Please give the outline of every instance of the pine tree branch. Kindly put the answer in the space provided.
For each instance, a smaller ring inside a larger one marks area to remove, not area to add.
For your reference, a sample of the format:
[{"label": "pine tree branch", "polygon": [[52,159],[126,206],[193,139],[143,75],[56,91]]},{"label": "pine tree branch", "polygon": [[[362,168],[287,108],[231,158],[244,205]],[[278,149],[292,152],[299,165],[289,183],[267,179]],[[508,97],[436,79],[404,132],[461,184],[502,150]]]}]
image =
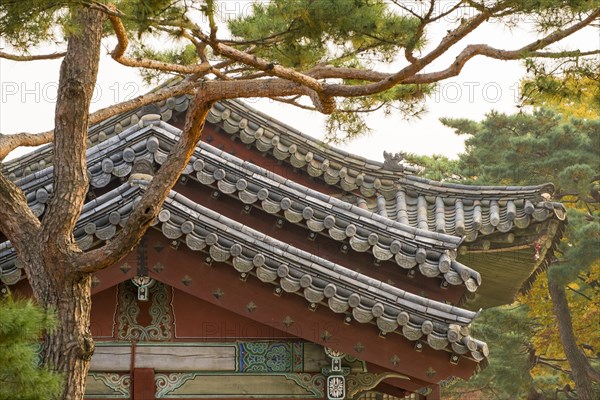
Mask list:
[{"label": "pine tree branch", "polygon": [[[592,12],[584,19],[568,28],[557,30],[542,38],[528,44],[516,50],[502,50],[486,45],[481,44],[473,45],[467,45],[456,58],[452,65],[444,70],[431,73],[416,75],[407,79],[403,80],[403,83],[432,83],[458,75],[466,63],[475,56],[480,55],[495,59],[508,61],[532,57],[555,58],[560,54],[568,57],[570,53],[574,56],[583,54],[579,51],[567,52],[542,52],[538,51],[550,45],[557,42],[589,25],[600,16],[600,9],[597,9]],[[593,51],[589,54],[597,54],[597,51]]]},{"label": "pine tree branch", "polygon": [[596,55],[600,54],[600,49],[596,50],[582,51],[579,50],[567,51],[559,51],[553,52],[549,51],[547,52],[539,51],[535,51],[528,54],[531,58],[558,58],[556,59],[571,57],[583,57],[592,55]]},{"label": "pine tree branch", "polygon": [[[221,55],[246,65],[248,65],[267,73],[269,75],[292,81],[318,92],[322,91],[323,87],[321,82],[316,79],[294,70],[283,66],[274,64],[268,61],[239,50],[221,43],[217,43],[212,46],[214,50],[219,52]],[[199,31],[194,33],[201,36],[201,40],[207,41],[211,40]]]},{"label": "pine tree branch", "polygon": [[[155,103],[176,96],[195,93],[195,89],[201,85],[201,82],[186,79],[178,84],[171,86],[166,86],[162,88],[139,96],[127,101],[100,109],[88,115],[88,120],[89,127],[116,115],[140,108],[145,105]],[[34,134],[30,133],[21,133],[12,135],[4,134],[0,134],[0,161],[4,159],[8,154],[17,148],[23,146],[35,146],[49,143],[53,141],[54,135],[54,130]]]},{"label": "pine tree branch", "polygon": [[[318,79],[345,79],[360,80],[368,82],[376,82],[391,78],[392,74],[378,71],[368,70],[362,70],[351,68],[326,66],[320,65],[307,72],[308,75]],[[592,50],[588,51],[572,50],[574,51],[554,52],[533,52],[529,53],[530,56],[538,58],[550,58],[573,57],[586,56],[600,54],[600,50]],[[425,84],[430,83],[435,83],[447,78],[458,75],[459,71],[452,75],[441,75],[442,71],[425,74],[417,74],[412,78],[406,79],[403,83]]]},{"label": "pine tree branch", "polygon": [[[342,85],[333,85],[327,88],[337,96],[344,95],[359,96],[376,93],[373,88],[382,86],[382,82],[390,82],[410,84],[419,84],[434,83],[458,75],[466,63],[472,58],[479,55],[501,60],[516,60],[528,57],[537,58],[547,58],[580,57],[600,54],[600,50],[582,51],[578,50],[553,52],[540,50],[578,31],[591,24],[600,14],[600,10],[595,10],[588,17],[566,29],[554,31],[543,38],[535,41],[517,50],[505,50],[493,48],[483,44],[467,45],[456,58],[452,65],[443,70],[430,73],[408,75],[398,81],[398,77],[401,72],[407,70],[410,66],[394,74],[368,70],[342,67],[317,66],[306,73],[316,79],[347,79],[360,80],[368,82],[375,82],[371,85],[354,85],[354,89],[349,94],[347,89],[337,90]],[[444,51],[450,47],[443,40],[437,48],[445,47]],[[468,32],[458,32],[462,39]],[[452,35],[451,32],[445,39]]]},{"label": "pine tree branch", "polygon": [[74,12],[78,23],[86,27],[85,32],[78,32],[69,38],[67,53],[61,64],[54,121],[57,134],[53,141],[53,192],[44,215],[41,238],[47,249],[51,251],[56,249],[58,254],[71,247],[76,248],[74,244],[73,231],[84,203],[88,187],[86,159],[86,142],[89,123],[88,113],[97,77],[105,14],[97,10],[89,8],[82,8]]},{"label": "pine tree branch", "polygon": [[290,33],[295,31],[295,29],[292,29],[292,24],[284,31],[273,34],[260,39],[252,40],[234,40],[228,39],[220,40],[221,43],[232,46],[236,45],[238,46],[257,45],[274,44],[280,41],[283,36]]},{"label": "pine tree branch", "polygon": [[278,102],[285,104],[291,105],[300,109],[311,111],[319,111],[314,107],[305,105],[298,102],[298,97],[292,98],[276,97],[272,97],[271,99]]},{"label": "pine tree branch", "polygon": [[0,58],[8,59],[9,60],[21,62],[25,61],[48,60],[63,58],[66,54],[66,52],[55,53],[36,55],[22,55],[12,54],[0,51]]},{"label": "pine tree branch", "polygon": [[[435,7],[435,0],[430,0],[429,8],[426,14],[422,17],[418,17],[420,21],[416,31],[411,40],[409,45],[405,49],[405,58],[411,63],[416,63],[417,59],[414,55],[414,50],[419,41],[422,37],[424,33],[426,25],[429,23]],[[401,8],[406,9],[406,7],[400,6]],[[463,2],[459,2],[458,5],[459,5]],[[453,8],[458,6],[456,4]]]},{"label": "pine tree branch", "polygon": [[537,356],[537,359],[549,362],[566,362],[569,361],[565,358],[548,358],[541,356]]},{"label": "pine tree branch", "polygon": [[279,65],[273,63],[217,41],[203,33],[200,29],[195,29],[192,33],[202,41],[208,43],[217,54],[230,59],[255,68],[264,72],[268,75],[285,79],[303,86],[307,89],[306,93],[311,99],[318,110],[325,114],[330,114],[336,109],[336,103],[331,96],[324,94],[323,85],[319,80],[315,79],[308,75],[286,67]]},{"label": "pine tree branch", "polygon": [[436,47],[423,57],[403,68],[397,72],[383,79],[371,84],[361,85],[330,84],[325,86],[325,93],[332,96],[353,97],[370,95],[382,92],[400,83],[408,83],[407,80],[412,77],[443,54],[451,47],[474,30],[489,18],[494,10],[490,9],[480,13],[469,19],[458,27],[447,34]]},{"label": "pine tree branch", "polygon": [[396,0],[390,0],[390,1],[402,10],[407,13],[418,19],[422,19],[422,16],[416,12],[410,7],[405,6],[402,1]]},{"label": "pine tree branch", "polygon": [[573,291],[573,292],[578,294],[583,297],[589,301],[593,301],[590,297],[579,291],[575,289],[568,285],[565,287],[569,290]]},{"label": "pine tree branch", "polygon": [[11,134],[9,135],[0,133],[0,161],[2,161],[10,152],[19,147],[26,146],[36,146],[48,143],[53,140],[53,131],[49,131],[37,134],[21,132],[23,133]]},{"label": "pine tree branch", "polygon": [[205,121],[213,102],[208,100],[203,91],[199,91],[188,109],[185,126],[178,141],[157,173],[149,183],[140,200],[128,218],[126,224],[114,239],[108,242],[101,247],[87,252],[74,255],[74,265],[78,265],[78,272],[83,273],[92,273],[105,268],[112,264],[130,252],[139,241],[158,213],[164,200],[168,195],[171,188],[187,164],[203,131]]},{"label": "pine tree branch", "polygon": [[599,373],[593,369],[587,357],[582,350],[578,347],[573,329],[573,325],[566,294],[564,287],[558,282],[554,281],[551,274],[547,274],[548,284],[548,290],[551,296],[553,307],[558,325],[560,338],[563,349],[571,370],[571,374],[572,378],[576,384],[577,393],[582,400],[591,400],[593,396],[592,380],[600,377]]},{"label": "pine tree branch", "polygon": [[217,33],[218,27],[215,20],[215,7],[214,0],[206,0],[206,15],[207,15],[209,19],[210,35],[209,35],[211,44],[212,43],[216,43],[217,39],[216,35]]},{"label": "pine tree branch", "polygon": [[89,116],[90,125],[98,123],[121,113],[137,109],[143,106],[161,101],[175,96],[179,96],[183,94],[194,94],[197,88],[201,86],[204,82],[188,79],[184,79],[178,84],[161,88],[139,96],[127,101],[111,106],[103,108],[92,113]]},{"label": "pine tree branch", "polygon": [[111,53],[112,58],[119,63],[125,66],[152,69],[167,72],[171,72],[183,74],[204,74],[209,72],[212,67],[207,61],[200,64],[190,65],[185,65],[175,64],[144,58],[138,58],[134,59],[125,56],[128,44],[127,32],[121,20],[117,15],[109,14],[108,17],[118,40],[117,44]]},{"label": "pine tree branch", "polygon": [[555,370],[562,372],[568,375],[571,374],[571,371],[563,368],[561,366],[554,364],[552,364],[549,362],[538,359],[536,363],[536,364],[541,365],[543,365]]},{"label": "pine tree branch", "polygon": [[38,234],[41,228],[41,224],[38,218],[33,214],[21,189],[0,172],[0,204],[3,204],[0,208],[0,230],[6,237],[10,238],[11,242],[20,257],[26,255],[26,251],[27,247]]}]

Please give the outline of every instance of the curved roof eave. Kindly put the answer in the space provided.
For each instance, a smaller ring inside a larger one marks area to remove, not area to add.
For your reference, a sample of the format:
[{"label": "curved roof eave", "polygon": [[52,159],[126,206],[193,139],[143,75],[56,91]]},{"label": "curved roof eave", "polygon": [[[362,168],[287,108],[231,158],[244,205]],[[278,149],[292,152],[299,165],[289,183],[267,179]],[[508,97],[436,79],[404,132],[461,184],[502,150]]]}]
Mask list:
[{"label": "curved roof eave", "polygon": [[[383,333],[397,332],[414,341],[423,338],[433,349],[453,351],[481,362],[487,355],[487,345],[468,336],[468,327],[477,313],[418,296],[356,272],[263,234],[215,212],[186,198],[175,191],[171,191],[154,225],[167,239],[183,241],[193,251],[205,251],[216,261],[229,263],[241,274],[255,274],[260,281],[274,283],[289,293],[300,292],[310,303],[323,303],[336,313],[349,311],[358,322],[366,323],[374,322]],[[85,250],[114,237],[120,225],[124,224],[136,201],[141,195],[147,182],[134,177],[130,183],[126,183],[87,203],[77,223],[74,235],[79,245]],[[0,244],[0,265],[4,269],[12,263],[13,268],[2,276],[21,275],[20,270],[14,267],[16,256],[9,242]]]},{"label": "curved roof eave", "polygon": [[[325,232],[335,240],[346,241],[357,252],[371,251],[376,259],[383,261],[391,259],[402,268],[411,269],[417,267],[422,274],[431,278],[439,276],[450,285],[463,285],[473,293],[482,282],[479,273],[456,261],[456,250],[462,238],[410,227],[309,188],[219,150],[201,141],[184,173],[206,185],[215,185],[222,192],[231,195],[236,194],[244,204],[258,203],[268,214],[282,213],[285,218],[294,223],[302,222],[313,232]],[[87,150],[88,171],[91,187],[104,187],[115,177],[123,178],[129,175],[134,161],[142,158],[153,159],[160,164],[164,161],[170,148],[178,139],[180,130],[163,122],[156,116],[147,115],[135,126]],[[52,189],[52,166],[20,179],[16,182],[24,191],[34,213],[39,216],[43,213]]]}]

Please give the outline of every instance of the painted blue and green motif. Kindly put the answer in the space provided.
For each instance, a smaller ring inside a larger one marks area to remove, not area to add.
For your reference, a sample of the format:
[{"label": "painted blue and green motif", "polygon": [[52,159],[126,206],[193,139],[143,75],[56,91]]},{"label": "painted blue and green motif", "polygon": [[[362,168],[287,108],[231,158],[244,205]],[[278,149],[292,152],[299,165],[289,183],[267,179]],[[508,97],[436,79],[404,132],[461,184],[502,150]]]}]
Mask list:
[{"label": "painted blue and green motif", "polygon": [[240,372],[259,372],[263,373],[282,372],[303,372],[303,343],[261,342],[239,342],[237,345],[238,354],[237,359],[237,370]]}]

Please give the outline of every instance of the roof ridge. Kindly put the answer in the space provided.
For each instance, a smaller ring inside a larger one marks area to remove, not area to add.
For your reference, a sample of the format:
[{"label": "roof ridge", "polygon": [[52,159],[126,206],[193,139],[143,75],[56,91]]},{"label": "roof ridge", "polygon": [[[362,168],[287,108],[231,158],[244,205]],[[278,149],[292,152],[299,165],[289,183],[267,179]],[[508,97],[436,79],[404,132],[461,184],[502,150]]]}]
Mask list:
[{"label": "roof ridge", "polygon": [[[410,166],[388,161],[380,162],[352,154],[324,143],[282,122],[277,120],[239,100],[223,100],[212,107],[208,117],[209,122],[222,125],[223,129],[230,134],[239,135],[242,142],[255,145],[259,151],[270,151],[279,160],[286,160],[295,167],[305,168],[312,177],[322,177],[326,183],[339,186],[346,191],[358,189],[364,196],[371,197],[379,192],[393,194],[401,186],[406,186],[408,190],[416,190],[432,194],[442,192],[447,196],[477,197],[481,195],[481,191],[488,191],[490,195],[521,198],[528,195],[552,194],[554,189],[552,184],[522,187],[518,186],[476,186],[435,181],[415,175],[418,170]],[[88,147],[103,141],[137,123],[145,114],[139,109],[119,114],[90,127],[88,134]],[[35,153],[29,153],[3,163],[3,170],[12,180],[45,167],[50,161],[52,146],[47,144]],[[172,119],[174,113],[186,112],[190,99],[190,95],[180,95],[158,103],[163,121],[167,122]]]}]

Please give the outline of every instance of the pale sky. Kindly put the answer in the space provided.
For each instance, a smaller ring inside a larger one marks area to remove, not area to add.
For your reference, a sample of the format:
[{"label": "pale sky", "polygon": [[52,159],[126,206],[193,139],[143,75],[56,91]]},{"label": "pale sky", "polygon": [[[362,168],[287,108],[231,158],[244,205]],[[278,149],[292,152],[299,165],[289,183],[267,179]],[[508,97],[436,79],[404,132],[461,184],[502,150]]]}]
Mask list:
[{"label": "pale sky", "polygon": [[[427,112],[419,119],[406,121],[398,114],[386,117],[381,113],[374,113],[367,119],[373,133],[367,137],[356,139],[342,149],[374,160],[383,161],[383,150],[391,152],[412,152],[420,154],[441,154],[455,158],[464,148],[464,137],[459,137],[439,122],[440,117],[470,118],[480,121],[491,109],[514,114],[517,110],[519,80],[525,72],[521,62],[506,62],[477,57],[468,62],[460,76],[441,83],[437,92],[426,101]],[[53,117],[60,60],[19,63],[0,59],[0,133],[41,132],[52,128]],[[150,89],[142,84],[136,70],[119,65],[107,56],[112,46],[104,51],[91,111],[142,94]],[[535,38],[529,30],[533,25],[525,22],[517,29],[511,31],[498,24],[489,24],[479,28],[425,70],[432,71],[446,68],[460,50],[468,43],[487,43],[498,48],[517,49]],[[324,119],[321,115],[271,101],[247,99],[252,106],[316,138],[323,138]],[[555,48],[565,49],[577,46],[585,51],[600,48],[600,37],[597,30],[589,29],[566,41],[558,43]],[[448,27],[440,22],[430,30],[430,45],[437,44]],[[50,52],[55,49],[43,49],[39,52]]]}]

